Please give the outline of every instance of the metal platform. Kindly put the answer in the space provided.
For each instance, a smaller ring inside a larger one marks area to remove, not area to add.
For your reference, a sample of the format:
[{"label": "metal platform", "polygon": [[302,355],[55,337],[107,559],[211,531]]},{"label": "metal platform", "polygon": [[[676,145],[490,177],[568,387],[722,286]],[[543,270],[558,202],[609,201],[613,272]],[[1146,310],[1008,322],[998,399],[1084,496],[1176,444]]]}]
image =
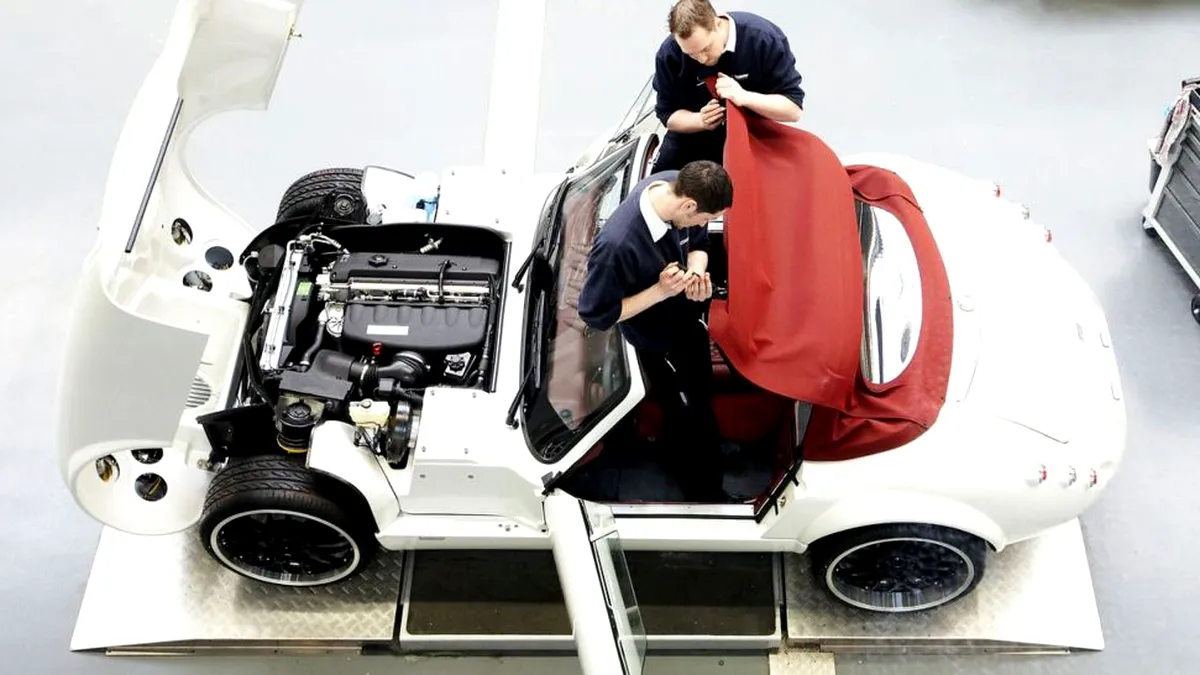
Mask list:
[{"label": "metal platform", "polygon": [[[105,529],[102,535],[71,644],[72,650],[105,650],[114,655],[252,650],[289,652],[338,650],[478,654],[561,653],[576,649],[550,551],[437,551],[384,554],[352,582],[322,589],[284,589],[256,584],[225,571],[207,556],[192,533],[145,539]],[[1038,539],[1020,544],[991,559],[985,578],[971,596],[945,608],[918,615],[881,616],[842,607],[813,585],[803,556],[763,554],[674,554],[634,552],[626,553],[651,652],[771,653],[781,649],[835,652],[1060,652],[1103,649],[1103,638],[1081,531],[1074,521]]]},{"label": "metal platform", "polygon": [[203,549],[194,531],[164,537],[138,537],[107,528],[103,529],[71,644],[71,650],[105,649],[114,652],[179,652],[246,647],[331,650],[346,649],[359,651],[363,646],[393,641],[405,556],[397,553],[381,554],[363,574],[340,586],[325,588],[284,588],[264,585],[243,579],[218,565]]},{"label": "metal platform", "polygon": [[983,579],[972,594],[937,611],[899,616],[865,614],[835,601],[816,587],[802,557],[792,555],[785,566],[788,644],[828,651],[857,652],[953,653],[958,652],[1041,653],[1104,649],[1104,640],[1081,528],[1075,520],[1038,538],[1016,545],[991,558]]}]

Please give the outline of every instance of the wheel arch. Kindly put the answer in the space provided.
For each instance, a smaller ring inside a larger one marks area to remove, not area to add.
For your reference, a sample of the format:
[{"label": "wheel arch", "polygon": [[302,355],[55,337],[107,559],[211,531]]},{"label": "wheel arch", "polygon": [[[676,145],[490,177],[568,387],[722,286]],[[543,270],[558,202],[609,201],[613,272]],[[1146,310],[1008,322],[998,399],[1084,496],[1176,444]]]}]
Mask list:
[{"label": "wheel arch", "polygon": [[307,457],[307,467],[325,487],[355,502],[356,509],[372,520],[375,532],[380,532],[400,516],[399,502],[376,457],[353,443],[355,428],[343,423],[322,423],[314,431]]},{"label": "wheel arch", "polygon": [[359,488],[342,477],[322,470],[309,467],[320,490],[336,496],[341,503],[366,517],[371,519],[371,528],[376,534],[381,531],[384,524],[380,522],[365,494]]},{"label": "wheel arch", "polygon": [[887,491],[841,500],[822,512],[801,531],[798,541],[806,547],[834,535],[871,526],[908,524],[937,526],[960,531],[981,538],[994,551],[1001,551],[1007,543],[1000,525],[974,507],[951,498],[913,492]]}]

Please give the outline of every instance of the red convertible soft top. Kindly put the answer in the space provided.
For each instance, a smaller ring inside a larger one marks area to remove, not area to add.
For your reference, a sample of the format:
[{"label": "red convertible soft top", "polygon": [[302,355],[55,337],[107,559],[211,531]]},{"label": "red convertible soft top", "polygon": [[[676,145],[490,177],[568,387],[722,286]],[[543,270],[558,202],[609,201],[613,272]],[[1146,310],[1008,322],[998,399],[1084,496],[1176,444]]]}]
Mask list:
[{"label": "red convertible soft top", "polygon": [[[888,450],[916,438],[935,421],[946,396],[952,343],[952,319],[948,281],[939,253],[922,212],[907,184],[895,173],[873,166],[843,166],[832,150],[812,134],[768,120],[729,103],[726,113],[727,137],[724,162],[734,184],[734,204],[725,217],[724,237],[728,254],[728,299],[712,302],[709,331],[735,369],[754,384],[788,398],[813,404],[813,412],[802,444],[806,461],[843,460]],[[864,271],[855,204],[856,199],[892,212],[908,231],[920,268],[923,303],[921,329],[912,361],[899,377],[883,386],[873,386],[863,379],[860,364],[864,315]]]}]

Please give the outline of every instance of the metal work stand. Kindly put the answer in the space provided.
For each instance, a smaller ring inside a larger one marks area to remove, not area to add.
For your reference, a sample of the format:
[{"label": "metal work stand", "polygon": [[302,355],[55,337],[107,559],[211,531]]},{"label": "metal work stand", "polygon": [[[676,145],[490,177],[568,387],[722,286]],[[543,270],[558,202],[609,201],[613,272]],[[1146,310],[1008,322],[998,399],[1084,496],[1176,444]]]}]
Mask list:
[{"label": "metal work stand", "polygon": [[[289,589],[265,586],[236,576],[209,559],[191,532],[167,537],[137,537],[104,530],[71,642],[72,650],[103,650],[110,654],[202,653],[215,651],[324,652],[331,651],[500,655],[515,654],[568,654],[576,649],[550,551],[437,551],[384,554],[354,581],[327,588]],[[715,554],[627,552],[628,561],[652,654],[770,654],[772,659],[794,652],[1062,652],[1103,649],[1104,643],[1080,526],[1074,522],[993,556],[984,579],[971,596],[939,610],[912,615],[877,615],[842,606],[814,587],[803,556],[792,554]]]},{"label": "metal work stand", "polygon": [[[1151,167],[1151,193],[1149,201],[1143,212],[1143,227],[1147,232],[1160,238],[1199,290],[1200,276],[1197,271],[1200,266],[1200,91],[1191,88],[1200,78],[1182,82],[1187,101],[1189,123],[1172,141],[1168,162],[1160,166],[1154,155],[1158,139],[1150,141]],[[1200,323],[1200,293],[1191,299],[1191,312],[1194,319]],[[1164,124],[1163,133],[1170,125],[1169,115]]]}]

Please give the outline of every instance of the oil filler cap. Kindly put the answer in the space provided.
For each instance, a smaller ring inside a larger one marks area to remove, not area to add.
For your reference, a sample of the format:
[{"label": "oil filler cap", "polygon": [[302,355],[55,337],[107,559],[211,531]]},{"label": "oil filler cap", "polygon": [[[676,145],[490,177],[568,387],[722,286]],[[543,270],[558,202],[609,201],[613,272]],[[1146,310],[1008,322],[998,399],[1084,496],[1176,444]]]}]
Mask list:
[{"label": "oil filler cap", "polygon": [[389,258],[385,255],[381,254],[375,254],[368,261],[371,266],[375,267],[379,267],[384,265],[388,262]]}]

